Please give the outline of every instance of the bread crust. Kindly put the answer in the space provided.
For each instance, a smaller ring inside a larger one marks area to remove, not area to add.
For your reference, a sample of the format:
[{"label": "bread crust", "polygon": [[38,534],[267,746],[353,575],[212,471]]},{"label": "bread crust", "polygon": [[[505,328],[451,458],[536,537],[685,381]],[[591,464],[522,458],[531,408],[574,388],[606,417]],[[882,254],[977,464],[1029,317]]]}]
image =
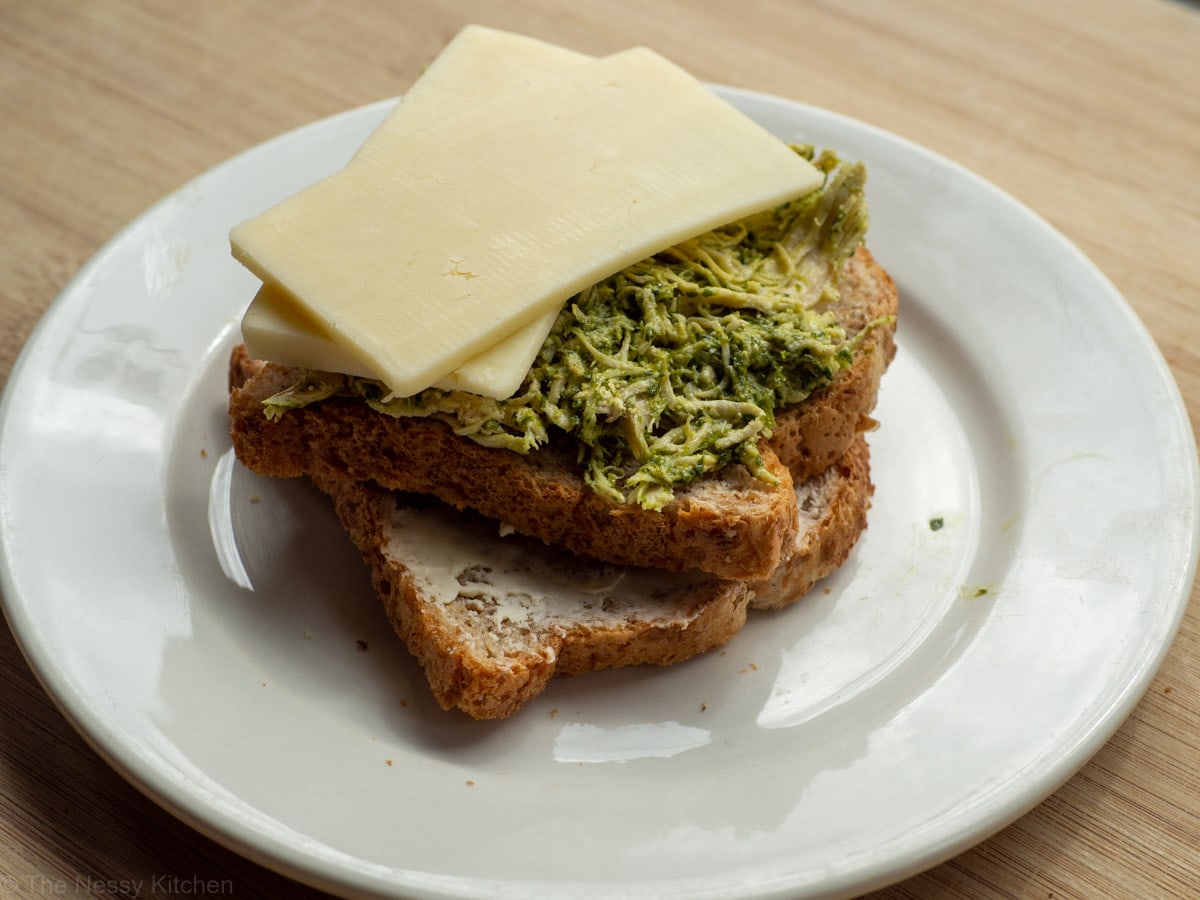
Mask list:
[{"label": "bread crust", "polygon": [[797,490],[800,525],[795,542],[781,565],[767,578],[749,583],[752,609],[779,609],[791,604],[808,593],[817,582],[840,568],[846,561],[862,533],[866,530],[874,487],[870,475],[869,447],[864,435],[858,434],[841,458],[823,472],[803,482]]}]

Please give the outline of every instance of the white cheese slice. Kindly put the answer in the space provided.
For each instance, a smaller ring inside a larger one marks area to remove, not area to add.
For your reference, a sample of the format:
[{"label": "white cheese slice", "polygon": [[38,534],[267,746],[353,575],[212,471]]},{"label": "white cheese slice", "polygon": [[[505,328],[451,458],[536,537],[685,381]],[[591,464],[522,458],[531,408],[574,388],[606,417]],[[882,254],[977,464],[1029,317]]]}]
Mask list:
[{"label": "white cheese slice", "polygon": [[243,315],[241,325],[243,341],[252,358],[267,360],[284,365],[370,378],[375,374],[355,356],[332,341],[322,327],[290,299],[286,291],[277,285],[264,284],[258,291]]},{"label": "white cheese slice", "polygon": [[[356,159],[386,145],[390,140],[540,77],[589,61],[590,57],[535,39],[478,25],[468,25],[450,42],[358,150]],[[252,356],[282,364],[374,378],[377,374],[352,353],[330,339],[327,332],[278,285],[264,284],[246,310],[241,325],[243,340]],[[434,386],[502,399],[516,392],[558,315],[553,309],[437,381]]]},{"label": "white cheese slice", "polygon": [[[357,357],[329,338],[327,332],[292,301],[284,290],[276,285],[262,285],[242,318],[243,339],[251,356],[281,364],[375,379],[376,374]],[[489,350],[474,357],[433,385],[445,390],[456,390],[499,399],[510,397],[519,387],[557,317],[557,309],[525,326]]]},{"label": "white cheese slice", "polygon": [[813,166],[687,74],[647,48],[636,48],[547,77],[400,137],[231,231],[233,254],[266,283],[278,283],[338,342],[403,397],[420,391],[533,320],[561,306],[571,295],[636,261],[690,237],[810,191],[823,180]]}]

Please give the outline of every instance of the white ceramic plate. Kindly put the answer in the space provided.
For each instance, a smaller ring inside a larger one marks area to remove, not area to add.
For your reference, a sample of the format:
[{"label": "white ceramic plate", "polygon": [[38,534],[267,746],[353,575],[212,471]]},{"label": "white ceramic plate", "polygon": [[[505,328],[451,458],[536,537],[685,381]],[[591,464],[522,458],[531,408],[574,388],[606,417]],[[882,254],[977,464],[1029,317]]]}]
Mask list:
[{"label": "white ceramic plate", "polygon": [[1030,211],[954,164],[878,130],[796,103],[726,90],[721,93],[784,138],[834,147],[869,164],[873,251],[899,282],[903,307],[898,356],[884,383],[872,445],[877,492],[868,532],[846,567],[790,611],[758,615],[725,650],[666,670],[624,670],[559,681],[512,720],[480,724],[434,708],[417,669],[385,625],[360,563],[322,500],[303,484],[257,479],[232,461],[224,420],[224,363],[255,281],[228,256],[228,227],[341,165],[386,110],[384,103],[318,123],[243,154],[172,194],[120,234],[80,272],[45,316],[11,376],[4,403],[0,487],[6,613],[25,654],[64,714],[125,777],[182,819],[246,855],[301,880],[347,895],[712,897],[842,895],[881,885],[950,857],[1033,807],[1083,764],[1130,712],[1160,663],[1183,612],[1196,562],[1197,461],[1188,419],[1164,362],[1129,307],[1089,261]]}]

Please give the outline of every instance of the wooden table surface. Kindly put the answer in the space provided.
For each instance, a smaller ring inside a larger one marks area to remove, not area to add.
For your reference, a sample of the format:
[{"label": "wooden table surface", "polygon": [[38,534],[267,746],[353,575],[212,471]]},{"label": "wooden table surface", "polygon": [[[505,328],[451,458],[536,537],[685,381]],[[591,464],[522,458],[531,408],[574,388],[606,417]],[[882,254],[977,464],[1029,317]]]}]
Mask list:
[{"label": "wooden table surface", "polygon": [[[0,0],[0,372],[5,379],[40,316],[73,274],[110,236],[161,196],[239,150],[323,116],[402,92],[461,25],[476,22],[525,33],[597,55],[645,42],[702,78],[817,103],[902,135],[966,165],[1035,209],[1081,247],[1117,285],[1153,333],[1182,391],[1193,423],[1200,415],[1200,7],[1166,0],[1004,0],[968,4],[954,0],[799,2],[780,0],[620,0],[604,3],[338,0],[174,2],[170,0]],[[973,850],[879,894],[883,897],[1185,897],[1200,891],[1200,610],[1194,602],[1158,676],[1128,721],[1079,773],[1038,807]],[[307,896],[314,893],[239,857],[174,820],[118,777],[66,723],[40,688],[6,627],[0,639],[0,896],[104,895],[139,881],[141,897],[212,893],[234,896]]]}]

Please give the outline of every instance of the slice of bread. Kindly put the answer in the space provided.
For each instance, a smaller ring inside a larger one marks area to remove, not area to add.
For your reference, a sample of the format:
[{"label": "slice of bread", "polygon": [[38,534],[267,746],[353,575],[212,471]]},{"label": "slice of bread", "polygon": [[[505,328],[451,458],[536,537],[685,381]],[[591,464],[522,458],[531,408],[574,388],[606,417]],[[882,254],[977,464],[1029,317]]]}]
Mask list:
[{"label": "slice of bread", "polygon": [[[759,445],[767,467],[779,479],[776,486],[755,478],[738,465],[684,486],[661,512],[608,501],[588,488],[569,448],[551,446],[527,455],[479,445],[436,420],[395,418],[374,412],[358,401],[334,398],[293,410],[274,422],[263,414],[262,401],[296,382],[295,369],[249,359],[243,348],[234,349],[230,372],[231,437],[239,460],[260,474],[284,476],[310,475],[323,483],[373,480],[385,488],[432,495],[458,509],[473,509],[525,533],[584,555],[622,564],[675,570],[699,568],[724,578],[764,579],[774,572],[797,536],[798,520],[793,483],[824,471],[844,454],[856,435],[875,424],[870,419],[881,375],[892,358],[894,322],[871,330],[854,363],[830,385],[799,404],[780,412],[772,438]],[[896,286],[862,247],[844,269],[836,312],[843,324],[852,330],[896,313]]]},{"label": "slice of bread", "polygon": [[374,585],[395,630],[422,665],[435,698],[444,709],[457,708],[477,719],[505,718],[543,690],[552,677],[626,665],[675,663],[728,642],[743,626],[750,605],[777,608],[794,601],[843,562],[865,526],[871,491],[866,440],[860,436],[842,461],[792,491],[804,518],[785,558],[771,578],[756,582],[722,579],[695,570],[683,573],[615,565],[583,557],[505,529],[496,521],[425,498],[386,490],[372,483],[316,474],[312,480],[332,498],[338,517],[371,570]]},{"label": "slice of bread", "polygon": [[235,350],[233,361],[233,389],[230,402],[233,443],[238,459],[259,474],[283,476],[309,475],[321,483],[370,480],[388,489],[431,495],[458,509],[472,509],[526,534],[582,554],[619,563],[679,570],[696,567],[727,577],[766,577],[777,565],[796,534],[798,520],[790,472],[768,448],[762,456],[778,482],[777,486],[756,478],[741,466],[727,467],[719,477],[701,479],[676,492],[676,498],[660,512],[615,503],[590,490],[566,447],[548,447],[527,455],[483,446],[455,434],[442,422],[429,419],[398,419],[375,412],[357,400],[335,398],[294,410],[273,422],[264,417],[261,401],[295,382],[295,370],[247,360]]}]

